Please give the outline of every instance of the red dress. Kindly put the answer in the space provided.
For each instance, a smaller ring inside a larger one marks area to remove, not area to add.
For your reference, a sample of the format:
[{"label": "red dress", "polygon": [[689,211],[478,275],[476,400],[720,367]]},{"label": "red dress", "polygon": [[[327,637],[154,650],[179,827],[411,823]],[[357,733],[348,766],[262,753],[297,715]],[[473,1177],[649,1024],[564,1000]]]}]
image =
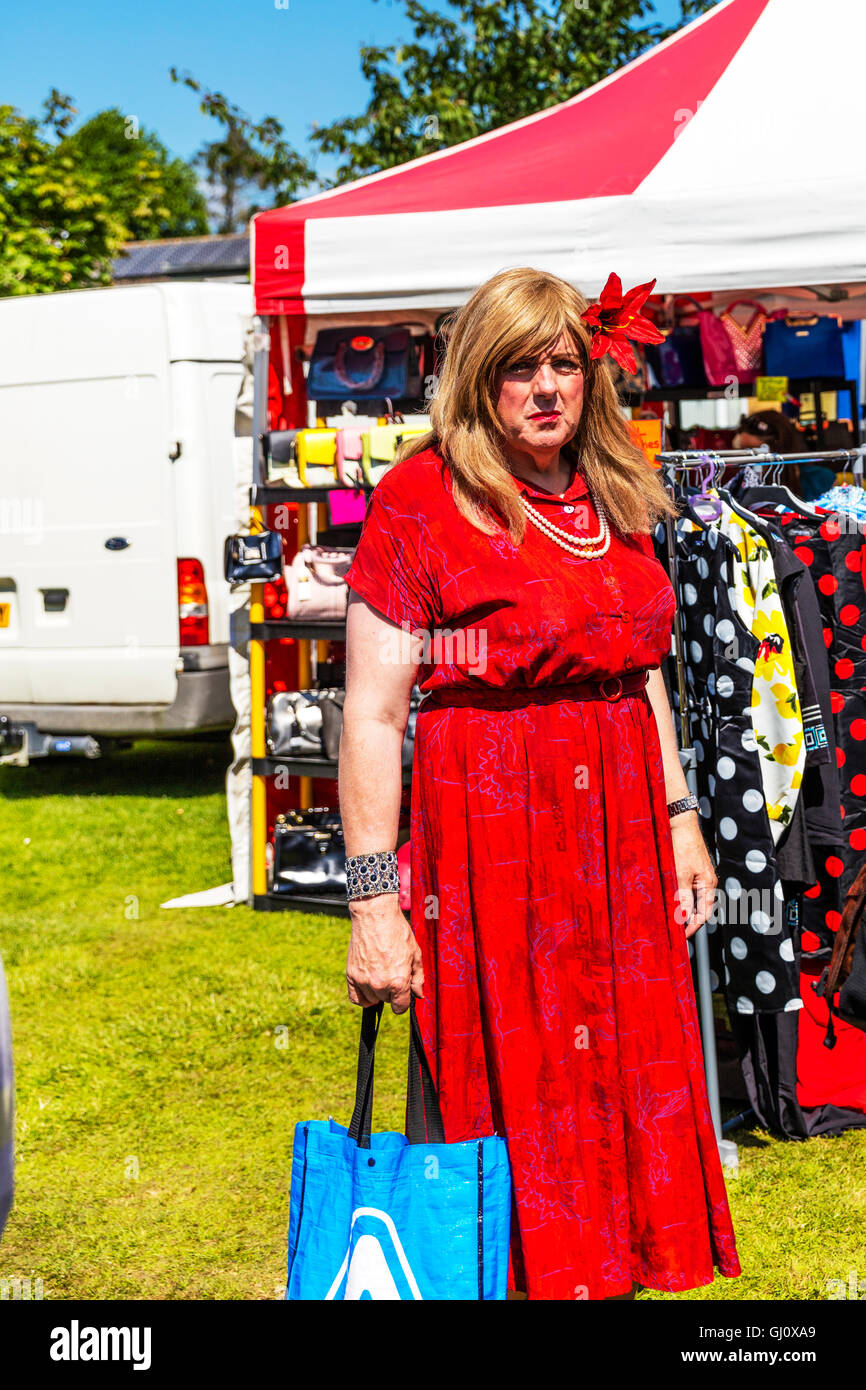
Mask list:
[{"label": "red dress", "polygon": [[[403,628],[431,633],[417,678],[422,692],[435,692],[417,715],[411,817],[412,928],[421,948],[426,982],[416,1010],[438,1089],[449,1143],[496,1132],[507,1137],[514,1192],[509,1283],[534,1299],[599,1299],[628,1292],[633,1284],[677,1292],[741,1272],[708,1103],[687,944],[676,915],[677,885],[657,727],[645,690],[610,701],[569,697],[569,684],[655,668],[668,653],[676,597],[648,537],[616,538],[600,561],[574,558],[528,523],[524,543],[516,547],[505,532],[486,537],[456,510],[447,465],[430,449],[392,467],[373,491],[347,584],[373,607]],[[557,525],[581,535],[597,534],[600,526],[578,469],[561,498],[521,484],[529,499]]]}]

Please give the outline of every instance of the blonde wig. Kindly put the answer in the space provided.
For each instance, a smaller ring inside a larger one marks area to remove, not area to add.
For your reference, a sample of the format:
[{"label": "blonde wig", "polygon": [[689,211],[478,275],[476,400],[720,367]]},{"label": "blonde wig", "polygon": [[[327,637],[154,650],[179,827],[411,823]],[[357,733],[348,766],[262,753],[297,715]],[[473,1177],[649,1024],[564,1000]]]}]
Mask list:
[{"label": "blonde wig", "polygon": [[515,544],[522,541],[527,523],[508,464],[504,433],[496,411],[500,373],[509,363],[550,350],[563,332],[570,338],[584,375],[584,400],[578,431],[562,451],[563,458],[576,461],[592,494],[601,501],[612,530],[622,535],[636,531],[649,532],[661,516],[678,514],[658,474],[631,436],[605,359],[590,361],[591,332],[580,316],[589,303],[571,284],[552,274],[528,268],[515,268],[499,273],[484,283],[444,325],[445,352],[436,394],[430,405],[431,430],[400,445],[398,461],[434,447],[450,468],[454,501],[462,515],[489,535],[505,526]]}]

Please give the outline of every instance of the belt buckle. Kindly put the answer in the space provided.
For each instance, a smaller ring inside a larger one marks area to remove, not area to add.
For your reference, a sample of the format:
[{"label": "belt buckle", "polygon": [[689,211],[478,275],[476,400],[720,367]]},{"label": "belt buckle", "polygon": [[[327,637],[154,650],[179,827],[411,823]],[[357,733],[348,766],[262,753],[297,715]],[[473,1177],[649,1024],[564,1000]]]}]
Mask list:
[{"label": "belt buckle", "polygon": [[[610,702],[617,700],[621,696],[623,689],[623,683],[621,678],[617,677],[607,677],[600,684],[600,690],[604,699]],[[612,682],[618,687],[613,693],[608,694],[605,687]]]}]

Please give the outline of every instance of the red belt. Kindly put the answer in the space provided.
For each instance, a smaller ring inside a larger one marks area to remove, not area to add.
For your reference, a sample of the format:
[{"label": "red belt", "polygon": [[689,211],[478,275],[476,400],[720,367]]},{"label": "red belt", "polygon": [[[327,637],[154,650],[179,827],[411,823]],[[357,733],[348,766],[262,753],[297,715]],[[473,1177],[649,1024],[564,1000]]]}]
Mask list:
[{"label": "red belt", "polygon": [[532,687],[525,686],[504,688],[494,687],[463,688],[449,687],[438,688],[426,693],[419,708],[419,713],[428,707],[471,706],[506,708],[535,703],[549,703],[562,700],[602,699],[612,703],[624,696],[644,692],[649,678],[649,670],[641,670],[622,676],[614,676],[603,679]]}]

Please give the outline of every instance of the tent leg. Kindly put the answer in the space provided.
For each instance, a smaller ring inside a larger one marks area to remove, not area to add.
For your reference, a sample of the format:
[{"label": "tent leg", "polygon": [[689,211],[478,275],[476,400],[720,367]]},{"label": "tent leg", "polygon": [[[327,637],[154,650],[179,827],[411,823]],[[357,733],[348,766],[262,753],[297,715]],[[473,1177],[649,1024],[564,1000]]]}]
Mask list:
[{"label": "tent leg", "polygon": [[[254,336],[253,381],[253,459],[252,474],[254,486],[264,485],[264,453],[261,436],[268,428],[269,321],[267,317],[255,316],[253,326]],[[267,832],[267,803],[266,778],[253,773],[251,781],[250,825],[251,829],[249,901],[254,903],[255,897],[266,893],[267,879],[265,851]],[[251,687],[251,758],[262,758],[265,753],[265,703],[266,691],[265,642],[251,640],[249,644],[249,660]],[[263,583],[251,585],[250,622],[264,621]],[[264,519],[260,510],[252,509],[252,517],[263,525]]]},{"label": "tent leg", "polygon": [[[738,1167],[737,1145],[732,1141],[723,1137],[720,1100],[713,1000],[710,974],[707,926],[703,924],[692,939],[694,949],[697,983],[697,1001],[703,1047],[704,1065],[708,1099],[722,1166],[736,1171]],[[690,792],[697,796],[696,755],[692,747],[680,750],[679,756]]]}]

